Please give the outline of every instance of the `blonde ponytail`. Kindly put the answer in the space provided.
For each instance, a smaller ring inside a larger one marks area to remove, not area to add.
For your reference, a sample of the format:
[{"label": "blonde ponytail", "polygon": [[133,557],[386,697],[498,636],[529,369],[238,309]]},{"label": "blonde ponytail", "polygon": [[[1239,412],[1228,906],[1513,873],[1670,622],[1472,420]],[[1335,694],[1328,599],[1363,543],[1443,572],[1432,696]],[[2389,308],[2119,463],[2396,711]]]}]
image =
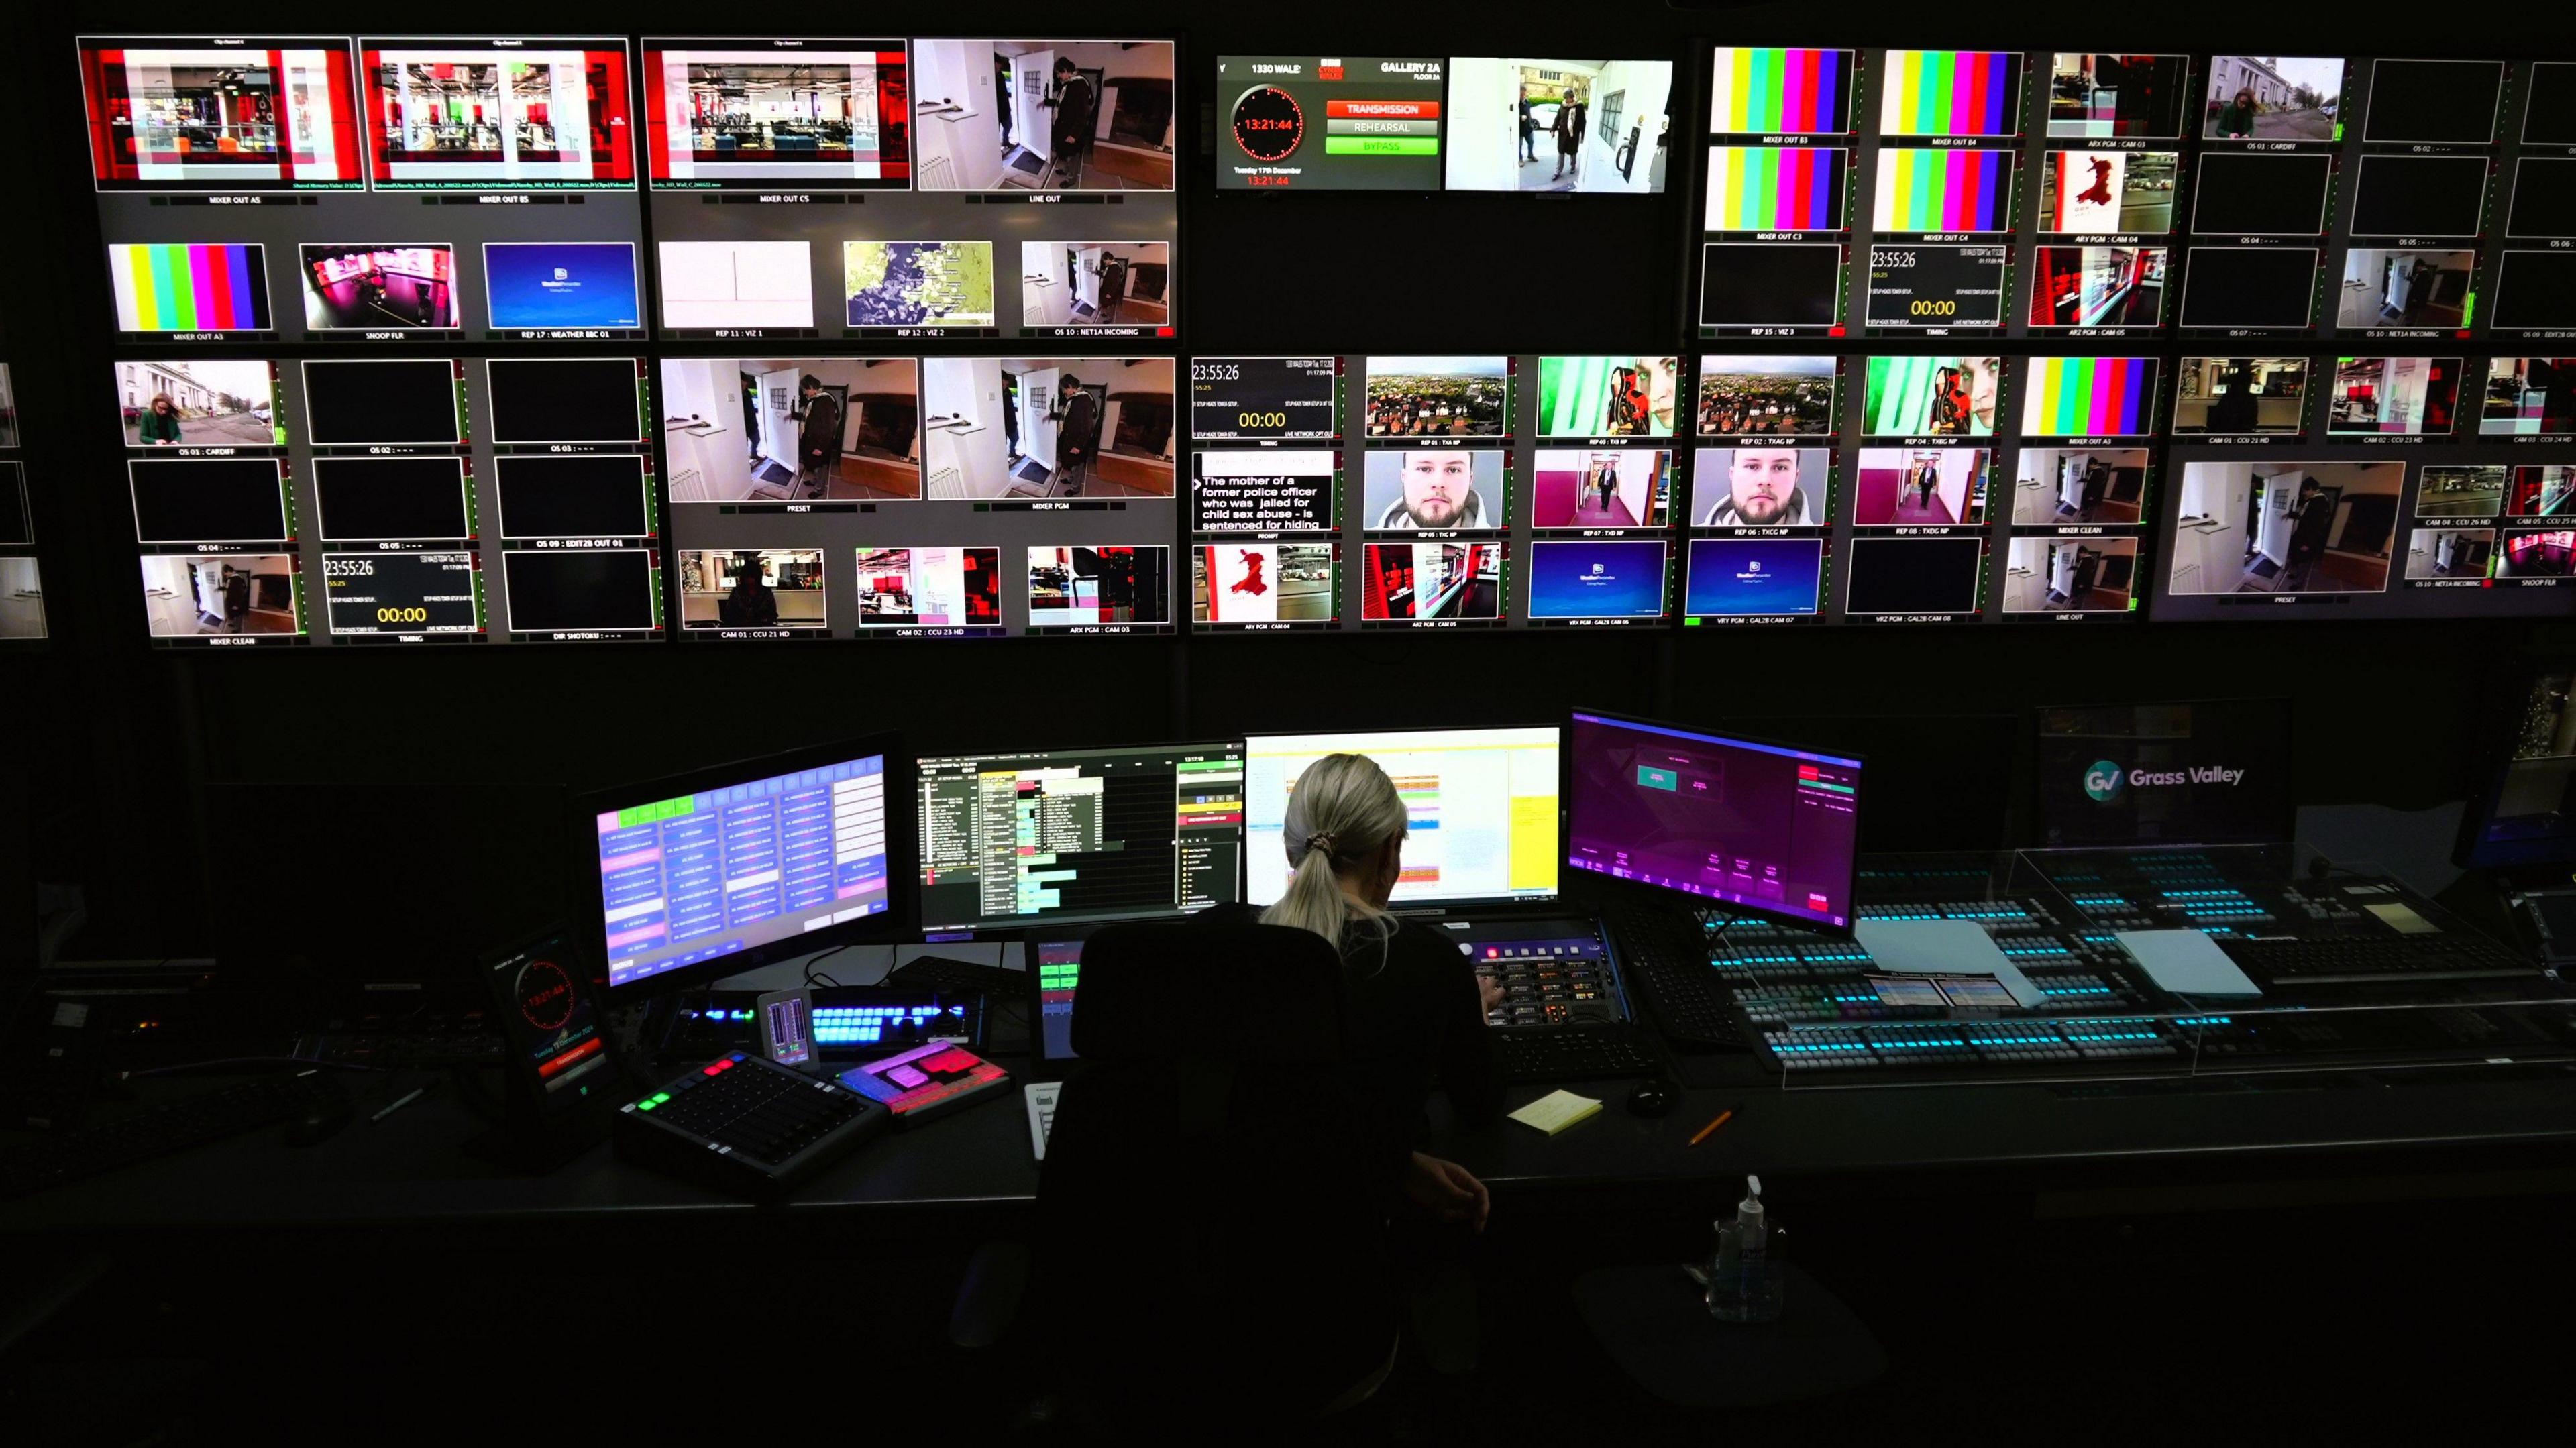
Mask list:
[{"label": "blonde ponytail", "polygon": [[1387,841],[1404,833],[1408,820],[1402,799],[1379,765],[1362,755],[1327,755],[1310,764],[1293,784],[1282,824],[1285,852],[1293,871],[1286,892],[1262,912],[1262,922],[1307,930],[1340,947],[1345,929],[1354,919],[1369,921],[1385,933],[1390,923],[1385,913],[1342,890],[1338,870],[1373,856]]}]

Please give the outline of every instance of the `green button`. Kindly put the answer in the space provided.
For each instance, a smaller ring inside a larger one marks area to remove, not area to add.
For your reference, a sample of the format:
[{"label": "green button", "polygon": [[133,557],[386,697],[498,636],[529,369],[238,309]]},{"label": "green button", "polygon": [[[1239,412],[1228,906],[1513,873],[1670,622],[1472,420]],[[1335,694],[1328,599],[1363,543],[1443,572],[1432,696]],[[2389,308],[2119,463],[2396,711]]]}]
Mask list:
[{"label": "green button", "polygon": [[1678,782],[1676,771],[1640,766],[1637,771],[1638,783],[1642,787],[1673,791],[1677,791]]},{"label": "green button", "polygon": [[637,1103],[637,1109],[644,1111],[649,1111],[655,1108],[659,1103],[656,1099],[649,1098]]},{"label": "green button", "polygon": [[1433,137],[1378,136],[1326,136],[1325,141],[1326,155],[1432,156],[1439,154],[1439,138]]}]

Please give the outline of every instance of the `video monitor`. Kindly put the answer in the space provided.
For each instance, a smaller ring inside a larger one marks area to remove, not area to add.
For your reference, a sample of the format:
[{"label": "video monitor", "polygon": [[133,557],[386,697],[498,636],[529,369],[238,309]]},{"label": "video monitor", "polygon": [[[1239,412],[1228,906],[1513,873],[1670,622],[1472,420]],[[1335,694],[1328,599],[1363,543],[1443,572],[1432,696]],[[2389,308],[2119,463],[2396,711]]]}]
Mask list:
[{"label": "video monitor", "polygon": [[1001,623],[1001,549],[990,547],[862,547],[855,550],[860,629],[940,630],[951,629],[997,629]]},{"label": "video monitor", "polygon": [[1447,190],[1598,194],[1660,193],[1665,186],[1674,66],[1669,60],[1585,60],[1471,56],[1448,58],[1444,179]]},{"label": "video monitor", "polygon": [[2161,359],[2142,357],[2033,357],[2028,362],[2028,383],[2023,396],[2021,435],[2027,437],[2134,438],[2154,434]]},{"label": "video monitor", "polygon": [[491,441],[500,445],[594,444],[629,445],[645,441],[642,363],[634,358],[492,358],[485,363],[491,412]]},{"label": "video monitor", "polygon": [[900,762],[889,738],[880,736],[734,764],[591,796],[583,800],[575,835],[598,880],[598,907],[590,937],[603,950],[612,992],[657,979],[669,987],[842,943],[857,929],[889,922],[893,915],[888,795]]},{"label": "video monitor", "polygon": [[1160,545],[1130,546],[1034,546],[1026,548],[1026,602],[1031,632],[1129,632],[1137,626],[1168,626],[1172,621],[1171,548]]},{"label": "video monitor", "polygon": [[289,423],[278,413],[276,363],[200,357],[183,360],[119,361],[114,366],[127,448],[189,447],[270,449],[286,446]]},{"label": "video monitor", "polygon": [[1711,135],[1844,135],[1852,131],[1851,116],[1856,88],[1856,52],[1850,50],[1746,47],[1720,47],[1715,50],[1709,128]]},{"label": "video monitor", "polygon": [[2465,365],[2464,359],[2416,357],[2338,357],[2326,415],[2328,435],[2447,437],[2452,432],[2460,381]]},{"label": "video monitor", "polygon": [[501,554],[507,618],[512,633],[552,635],[566,642],[601,635],[651,635],[662,628],[659,563],[651,548],[611,548],[506,551]]},{"label": "video monitor", "polygon": [[1337,546],[1330,542],[1270,542],[1230,541],[1194,544],[1190,550],[1193,625],[1215,628],[1276,629],[1329,626],[1337,620]]},{"label": "video monitor", "polygon": [[661,327],[666,334],[720,336],[816,336],[815,295],[811,266],[812,247],[805,241],[658,241]]},{"label": "video monitor", "polygon": [[824,551],[818,548],[748,549],[677,549],[674,561],[680,602],[679,625],[685,631],[728,630],[815,632],[829,628],[826,610],[827,574]]},{"label": "video monitor", "polygon": [[[1219,56],[1217,66],[1216,117],[1224,130],[1217,143],[1216,186],[1221,190],[1388,190],[1430,192],[1440,190],[1443,172],[1444,61],[1437,57]],[[1307,134],[1319,122],[1323,132]]]},{"label": "video monitor", "polygon": [[912,181],[911,137],[915,125],[905,43],[901,40],[800,39],[793,42],[659,39],[647,43],[643,67],[643,108],[649,184],[656,190],[819,191],[904,190]]},{"label": "video monitor", "polygon": [[2345,252],[2337,326],[2344,330],[2416,329],[2450,331],[2465,327],[2473,297],[2472,283],[2477,253],[2468,249],[2385,248],[2352,247]]},{"label": "video monitor", "polygon": [[2016,527],[2128,527],[2140,524],[2150,456],[2146,448],[2082,446],[2024,447],[2017,452],[2014,500],[2010,522]]},{"label": "video monitor", "polygon": [[1680,358],[1672,356],[1541,356],[1538,360],[1538,437],[1668,438],[1674,435],[1680,379]]},{"label": "video monitor", "polygon": [[2490,163],[2484,155],[2370,155],[2361,157],[2348,234],[2358,237],[2474,237],[2481,233]]},{"label": "video monitor", "polygon": [[108,263],[120,332],[179,341],[224,340],[229,334],[272,331],[275,327],[265,271],[265,248],[257,244],[205,243],[108,245]]},{"label": "video monitor", "polygon": [[1712,233],[1836,232],[1845,230],[1850,150],[1828,146],[1718,146],[1709,148],[1703,230]]},{"label": "video monitor", "polygon": [[1106,241],[1022,242],[1019,248],[1022,327],[1052,335],[1085,335],[1094,327],[1124,323],[1163,327],[1171,319],[1171,245],[1161,241]]},{"label": "video monitor", "polygon": [[[2496,531],[2491,528],[2416,528],[2409,532],[2403,579],[2408,586],[2441,583],[2483,587],[2489,580],[2491,568],[2500,562],[2495,552]],[[2558,572],[2564,574],[2564,551],[2561,551]]]},{"label": "video monitor", "polygon": [[2208,140],[2249,140],[2263,142],[2333,142],[2342,139],[2341,109],[2345,63],[2338,58],[2221,56],[2211,57],[2204,95],[2202,134]]},{"label": "video monitor", "polygon": [[2049,848],[2282,843],[2294,837],[2296,813],[2291,785],[2295,741],[2290,700],[2252,699],[2040,708],[2038,712],[2036,759],[2041,843]]},{"label": "video monitor", "polygon": [[1838,432],[1837,390],[1841,360],[1833,356],[1744,355],[1703,355],[1699,360],[1694,427],[1699,436],[1717,438],[1748,436],[1765,438],[1830,437]]},{"label": "video monitor", "polygon": [[1844,248],[1840,243],[1763,243],[1706,243],[1702,248],[1702,296],[1699,321],[1703,331],[1771,335],[1820,334],[1835,330],[1841,320]]},{"label": "video monitor", "polygon": [[1869,285],[1863,320],[1870,328],[1916,328],[1971,329],[2000,328],[2005,322],[2010,248],[2000,245],[1956,245],[1906,242],[1869,247]]},{"label": "video monitor", "polygon": [[471,495],[463,458],[451,456],[388,457],[350,456],[315,459],[312,464],[317,510],[314,529],[325,542],[405,542],[465,540],[474,537]]},{"label": "video monitor", "polygon": [[2497,357],[2489,360],[2482,394],[2479,433],[2491,436],[2576,435],[2576,358]]},{"label": "video monitor", "polygon": [[916,39],[911,47],[918,191],[1128,192],[1173,190],[1176,149],[1175,46],[1168,40]]},{"label": "video monitor", "polygon": [[2245,436],[2303,433],[2309,360],[2302,357],[2186,357],[2180,360],[2173,432],[2178,436],[2217,434]]},{"label": "video monitor", "polygon": [[349,331],[392,334],[457,330],[462,325],[457,307],[454,248],[443,244],[388,243],[308,244],[301,247],[305,326],[309,332]]},{"label": "video monitor", "polygon": [[2502,512],[2506,492],[2513,469],[2507,465],[2426,465],[2419,470],[2415,514],[2420,519],[2492,518]]},{"label": "video monitor", "polygon": [[2327,229],[2328,198],[2332,187],[2334,160],[2329,154],[2208,151],[2200,156],[2190,230],[2203,235],[2316,237]]},{"label": "video monitor", "polygon": [[632,454],[506,455],[492,459],[500,535],[510,539],[642,538],[655,534],[647,458]]},{"label": "video monitor", "polygon": [[1419,543],[1368,543],[1363,546],[1360,581],[1363,625],[1389,626],[1495,624],[1502,620],[1504,543],[1452,541]]},{"label": "video monitor", "polygon": [[908,358],[665,358],[661,365],[663,430],[673,503],[791,504],[822,500],[914,502],[922,497],[922,403],[918,363]]},{"label": "video monitor", "polygon": [[1566,540],[1537,539],[1529,545],[1530,594],[1528,612],[1532,622],[1628,623],[1658,621],[1666,617],[1670,543],[1664,539],[1589,538]]},{"label": "video monitor", "polygon": [[411,445],[451,448],[465,442],[461,365],[446,359],[402,360],[372,358],[360,360],[306,360],[300,364],[306,422],[305,440],[313,446]]},{"label": "video monitor", "polygon": [[2525,145],[2576,146],[2576,61],[2534,61],[2529,68],[2529,92],[2521,138]]},{"label": "video monitor", "polygon": [[[2576,708],[2570,708],[2576,680],[2565,668],[2555,666],[2518,680],[2489,763],[2465,815],[2455,860],[2474,869],[2562,863],[2576,855],[2576,798],[2570,795],[2576,780]],[[2554,929],[2563,930],[2565,924],[2553,919]]]},{"label": "video monitor", "polygon": [[1878,151],[1872,223],[1877,232],[1957,234],[1999,233],[2014,230],[2014,152],[1991,148],[1920,149],[1888,147]]},{"label": "video monitor", "polygon": [[8,365],[0,361],[0,448],[15,448],[20,445],[18,409],[15,390]]},{"label": "video monitor", "polygon": [[479,636],[484,630],[479,575],[473,550],[449,551],[339,551],[324,555],[325,623],[331,636],[356,641],[408,638]]},{"label": "video monitor", "polygon": [[1504,476],[1506,454],[1498,449],[1449,449],[1377,449],[1366,454],[1361,518],[1368,531],[1424,531],[1446,535],[1464,531],[1497,530],[1507,525],[1507,494]]},{"label": "video monitor", "polygon": [[1857,452],[1850,521],[1854,527],[1948,528],[1981,526],[1985,521],[1992,478],[1993,454],[1985,448],[1919,446],[1894,448],[1864,447]]},{"label": "video monitor", "polygon": [[2074,614],[2126,614],[2137,608],[2143,581],[2137,574],[2139,539],[2120,536],[2016,536],[2009,540],[2001,599],[2003,614],[2051,617]]},{"label": "video monitor", "polygon": [[1282,831],[1290,796],[1305,768],[1329,754],[1362,754],[1380,766],[1404,798],[1409,818],[1404,864],[1390,902],[1399,909],[1552,899],[1558,892],[1558,802],[1561,731],[1555,726],[1402,730],[1296,735],[1252,735],[1246,743],[1242,816],[1246,826],[1244,898],[1254,904],[1275,901],[1286,891],[1290,871]]},{"label": "video monitor", "polygon": [[219,457],[133,458],[126,463],[138,542],[146,544],[289,541],[298,535],[290,516],[283,465],[275,458]]},{"label": "video monitor", "polygon": [[1175,496],[1176,419],[1171,358],[932,358],[921,363],[923,451],[933,500],[1169,500]]},{"label": "video monitor", "polygon": [[359,80],[370,124],[367,151],[370,186],[377,190],[632,189],[636,183],[628,52],[623,37],[576,39],[532,38],[497,46],[487,39],[361,38]]},{"label": "video monitor", "polygon": [[1888,137],[2008,138],[2019,133],[2022,56],[2015,52],[1889,50],[1883,52],[1879,133]]},{"label": "video monitor", "polygon": [[2183,120],[2187,103],[2188,57],[2180,55],[2113,55],[2057,52],[2052,54],[2046,133],[2053,138],[2114,139],[2173,139],[2183,134]]},{"label": "video monitor", "polygon": [[1851,618],[1877,622],[1947,622],[1973,617],[1980,609],[1987,544],[1981,536],[1959,535],[1928,537],[1865,535],[1850,539],[1845,614]]},{"label": "video monitor", "polygon": [[1821,537],[1765,537],[1761,536],[1697,537],[1688,541],[1688,571],[1683,611],[1688,622],[1725,622],[1790,621],[1818,615],[1825,542]]},{"label": "video monitor", "polygon": [[165,36],[81,36],[78,41],[92,174],[98,191],[201,193],[357,189],[363,186],[350,40],[340,36],[169,37]]},{"label": "video monitor", "polygon": [[2105,237],[2162,235],[2173,230],[2175,187],[2181,159],[2176,151],[2098,150],[2051,150],[2045,154],[2040,175],[2039,231],[2050,234]]},{"label": "video monitor", "polygon": [[2505,248],[2497,254],[2492,306],[2488,313],[2488,325],[2495,330],[2544,331],[2554,333],[2576,330],[2576,251]]},{"label": "video monitor", "polygon": [[45,639],[48,635],[40,562],[36,557],[21,555],[0,555],[0,641],[20,642]]},{"label": "video monitor", "polygon": [[2503,231],[2510,238],[2555,238],[2576,237],[2576,157],[2525,157],[2516,161],[2511,201]]},{"label": "video monitor", "polygon": [[1537,530],[1664,528],[1669,522],[1672,503],[1674,454],[1664,449],[1540,448],[1533,454],[1530,528]]},{"label": "video monitor", "polygon": [[2483,145],[2495,141],[2505,68],[2502,61],[2403,59],[2380,59],[2373,61],[2368,106],[2361,139],[2370,142]]},{"label": "video monitor", "polygon": [[934,754],[918,758],[915,769],[921,927],[933,931],[982,930],[1179,917],[1238,900],[1245,855],[1247,750],[1239,741],[1192,744]]},{"label": "video monitor", "polygon": [[554,336],[586,332],[635,332],[644,326],[634,242],[486,242],[483,249],[488,323],[491,332],[513,331]]},{"label": "video monitor", "polygon": [[1337,357],[1322,356],[1301,358],[1204,358],[1191,361],[1190,431],[1194,440],[1228,442],[1328,440],[1339,436],[1336,408],[1339,374]]},{"label": "video monitor", "polygon": [[2196,246],[2190,247],[2179,323],[2186,328],[2237,330],[2293,331],[2307,329],[2314,321],[2314,304],[2321,282],[2321,250],[2308,247]]},{"label": "video monitor", "polygon": [[2562,520],[2576,515],[2576,466],[2546,464],[2514,467],[2505,497],[2504,515],[2510,518]]},{"label": "video monitor", "polygon": [[2042,246],[2033,249],[2028,326],[2034,330],[2089,328],[2124,331],[2158,327],[2164,322],[2164,306],[2170,250],[2161,246]]},{"label": "video monitor", "polygon": [[2402,462],[2276,462],[2266,461],[2194,461],[2183,464],[2177,494],[2178,526],[2170,566],[2170,591],[2175,594],[2281,596],[2309,593],[2378,593],[2386,590],[2405,466]]},{"label": "video monitor", "polygon": [[33,545],[33,535],[30,504],[26,493],[23,469],[17,462],[0,462],[0,546],[25,548]]},{"label": "video monitor", "polygon": [[1337,455],[1330,450],[1280,449],[1233,451],[1194,450],[1189,527],[1194,534],[1271,535],[1286,533],[1329,533],[1337,530]]},{"label": "video monitor", "polygon": [[1910,356],[1872,356],[1866,359],[1862,432],[1872,436],[1983,437],[1995,434],[2004,384],[2002,358],[1988,357]]},{"label": "video monitor", "polygon": [[986,241],[847,241],[842,246],[843,276],[842,293],[847,331],[909,336],[952,329],[995,330],[996,312],[993,244]]},{"label": "video monitor", "polygon": [[[2562,584],[2576,573],[2576,529],[2504,532],[2492,560],[2492,580],[2524,586]],[[2462,560],[2463,568],[2478,561],[2473,554]]]},{"label": "video monitor", "polygon": [[288,553],[202,550],[183,553],[146,554],[139,561],[141,591],[148,632],[156,641],[201,643],[296,638],[306,633],[302,582],[295,556]]},{"label": "video monitor", "polygon": [[1472,357],[1373,356],[1368,359],[1362,414],[1363,434],[1371,438],[1448,438],[1503,437],[1511,435],[1511,359],[1503,356]]},{"label": "video monitor", "polygon": [[1693,497],[1688,516],[1692,528],[1818,529],[1826,525],[1830,506],[1833,453],[1831,448],[1754,445],[1698,448],[1693,463]]}]

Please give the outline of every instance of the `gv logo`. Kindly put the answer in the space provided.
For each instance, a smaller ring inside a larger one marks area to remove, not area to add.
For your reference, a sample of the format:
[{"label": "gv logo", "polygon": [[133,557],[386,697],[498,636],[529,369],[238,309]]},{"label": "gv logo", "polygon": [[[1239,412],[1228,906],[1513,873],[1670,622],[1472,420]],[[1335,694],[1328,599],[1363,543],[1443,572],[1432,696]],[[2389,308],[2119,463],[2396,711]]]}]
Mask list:
[{"label": "gv logo", "polygon": [[2092,800],[2102,803],[2111,802],[2119,796],[2123,784],[2124,772],[2114,760],[2098,760],[2087,769],[2084,779],[2085,792]]}]

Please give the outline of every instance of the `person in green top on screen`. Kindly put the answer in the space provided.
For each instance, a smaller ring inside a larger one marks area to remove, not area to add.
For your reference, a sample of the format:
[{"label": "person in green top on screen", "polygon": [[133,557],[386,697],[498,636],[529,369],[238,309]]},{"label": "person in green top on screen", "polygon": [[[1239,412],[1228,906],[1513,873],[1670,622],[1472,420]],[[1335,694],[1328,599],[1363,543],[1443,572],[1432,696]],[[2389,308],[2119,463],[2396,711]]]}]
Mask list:
[{"label": "person in green top on screen", "polygon": [[2216,124],[2215,135],[2219,138],[2243,138],[2252,136],[2259,108],[2251,89],[2240,89],[2230,103],[2220,111]]},{"label": "person in green top on screen", "polygon": [[172,398],[164,392],[154,396],[145,412],[138,419],[138,442],[147,445],[175,445],[182,442],[180,419]]}]

